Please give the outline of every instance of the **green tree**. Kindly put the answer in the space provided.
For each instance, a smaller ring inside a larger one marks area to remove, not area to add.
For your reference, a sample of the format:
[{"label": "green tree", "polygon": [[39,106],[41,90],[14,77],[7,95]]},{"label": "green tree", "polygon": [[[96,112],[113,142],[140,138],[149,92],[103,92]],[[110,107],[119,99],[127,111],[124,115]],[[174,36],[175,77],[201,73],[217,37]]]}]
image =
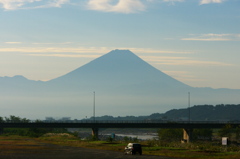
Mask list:
[{"label": "green tree", "polygon": [[226,124],[228,125],[224,125],[226,126],[224,127],[218,131],[218,135],[221,137],[229,137],[229,139],[231,139],[233,131],[233,129],[231,125],[230,124]]},{"label": "green tree", "polygon": [[4,121],[3,117],[0,117],[0,123],[4,122]]},{"label": "green tree", "polygon": [[17,117],[17,116],[10,115],[10,117],[5,117],[5,121],[8,122],[21,122],[28,123],[31,121],[29,119]]},{"label": "green tree", "polygon": [[182,139],[183,135],[183,130],[181,129],[162,129],[158,130],[158,136],[160,140],[167,141],[180,141]]},{"label": "green tree", "polygon": [[[3,132],[6,134],[15,135],[26,136],[35,137],[39,137],[46,133],[52,132],[53,133],[64,133],[68,132],[67,129],[61,128],[4,128]],[[11,115],[10,117],[5,117],[4,120],[1,116],[0,121],[1,122],[12,122],[29,123],[30,121],[31,120],[24,118],[22,118]],[[36,123],[40,123],[43,121],[37,120]]]},{"label": "green tree", "polygon": [[213,133],[212,129],[194,129],[193,132],[193,139],[197,140],[198,139],[211,140],[212,139],[212,135]]},{"label": "green tree", "polygon": [[235,130],[235,137],[237,141],[240,139],[240,128],[238,126]]}]

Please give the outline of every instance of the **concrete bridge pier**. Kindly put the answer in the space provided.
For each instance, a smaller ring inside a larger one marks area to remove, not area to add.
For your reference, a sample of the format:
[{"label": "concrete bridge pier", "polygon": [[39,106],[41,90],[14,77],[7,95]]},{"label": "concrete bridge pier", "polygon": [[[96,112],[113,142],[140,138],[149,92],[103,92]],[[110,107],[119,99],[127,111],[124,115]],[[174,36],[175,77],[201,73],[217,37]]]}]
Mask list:
[{"label": "concrete bridge pier", "polygon": [[3,128],[0,128],[0,135],[3,134]]},{"label": "concrete bridge pier", "polygon": [[186,143],[190,143],[192,139],[193,128],[192,130],[191,128],[185,129],[184,127],[183,132],[183,141],[188,142]]},{"label": "concrete bridge pier", "polygon": [[98,128],[92,128],[92,137],[98,140]]}]

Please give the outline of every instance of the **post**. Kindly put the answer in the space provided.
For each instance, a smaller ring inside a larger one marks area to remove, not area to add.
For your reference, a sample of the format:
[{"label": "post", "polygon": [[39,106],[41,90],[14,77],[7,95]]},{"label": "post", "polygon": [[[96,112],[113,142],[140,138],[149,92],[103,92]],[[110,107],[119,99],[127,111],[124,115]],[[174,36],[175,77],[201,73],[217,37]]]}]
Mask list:
[{"label": "post", "polygon": [[190,119],[191,115],[190,117],[190,92],[188,92],[188,106],[189,112],[188,110],[189,115],[188,113],[189,118],[188,116],[189,120],[189,124],[191,120]]},{"label": "post", "polygon": [[193,129],[190,128],[186,129],[184,127],[183,132],[183,140],[187,142],[188,143],[190,143],[192,139],[192,135]]},{"label": "post", "polygon": [[92,128],[92,137],[96,139],[97,141],[98,139],[98,128]]},{"label": "post", "polygon": [[95,90],[93,93],[93,119],[95,123]]}]

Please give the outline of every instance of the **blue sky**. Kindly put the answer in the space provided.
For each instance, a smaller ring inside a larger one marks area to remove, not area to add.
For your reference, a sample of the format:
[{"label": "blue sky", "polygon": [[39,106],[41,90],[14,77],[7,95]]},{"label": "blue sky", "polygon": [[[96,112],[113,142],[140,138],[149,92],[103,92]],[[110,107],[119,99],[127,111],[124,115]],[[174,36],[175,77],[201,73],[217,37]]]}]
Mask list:
[{"label": "blue sky", "polygon": [[7,76],[22,75],[31,80],[49,80],[67,73],[114,49],[129,49],[144,60],[158,69],[179,80],[191,86],[196,87],[229,88],[240,89],[240,66],[239,62],[240,56],[240,0],[0,0],[0,77]]}]

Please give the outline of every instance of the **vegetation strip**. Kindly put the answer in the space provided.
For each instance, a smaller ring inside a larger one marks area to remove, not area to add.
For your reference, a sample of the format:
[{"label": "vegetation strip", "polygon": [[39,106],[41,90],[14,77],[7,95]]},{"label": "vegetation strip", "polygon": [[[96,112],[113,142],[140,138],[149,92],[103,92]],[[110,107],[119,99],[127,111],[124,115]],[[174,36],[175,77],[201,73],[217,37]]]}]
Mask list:
[{"label": "vegetation strip", "polygon": [[[85,138],[81,138],[78,132],[71,133],[66,130],[68,129],[46,129],[42,128],[40,129],[36,128],[32,129],[26,128],[16,129],[11,128],[3,129],[3,134],[0,135],[0,155],[6,155],[10,154],[12,155],[22,153],[30,154],[34,153],[43,153],[44,150],[53,150],[50,145],[54,145],[72,147],[80,147],[85,148],[107,150],[123,152],[126,145],[130,142],[139,142],[142,146],[144,156],[145,155],[158,155],[170,157],[183,158],[206,159],[233,159],[240,158],[240,149],[239,145],[240,133],[239,128],[232,128],[231,125],[227,125],[223,128],[218,130],[204,129],[196,129],[194,133],[193,140],[191,143],[180,143],[183,134],[182,129],[158,129],[158,139],[144,140],[140,140],[136,138],[124,137],[120,140],[116,140],[110,136],[104,140],[100,141],[93,137]],[[227,136],[230,141],[227,146],[221,144],[221,136]],[[21,121],[27,119],[22,119],[18,117],[11,116],[10,119],[17,119]],[[53,147],[57,149],[57,146]],[[57,150],[52,152],[56,152]]]}]

